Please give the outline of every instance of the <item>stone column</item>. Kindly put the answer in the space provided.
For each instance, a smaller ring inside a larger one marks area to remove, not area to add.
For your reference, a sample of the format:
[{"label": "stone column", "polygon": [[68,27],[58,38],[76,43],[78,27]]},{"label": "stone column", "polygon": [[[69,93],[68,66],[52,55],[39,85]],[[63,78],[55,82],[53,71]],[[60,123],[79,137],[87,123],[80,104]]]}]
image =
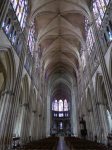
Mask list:
[{"label": "stone column", "polygon": [[30,123],[29,130],[31,128],[32,129],[31,132],[31,139],[34,140],[34,137],[32,137],[33,135],[33,128],[31,127],[30,126],[34,124],[34,122],[31,122],[35,120],[33,119],[32,118],[32,111],[34,110],[33,106],[35,105],[33,102],[34,96],[33,98],[34,92],[34,87],[35,77],[36,63],[36,56],[37,46],[38,48],[37,43],[35,39],[34,51],[33,60],[32,69],[31,76],[31,80],[30,92],[29,97],[29,103],[30,115],[29,113],[30,117],[29,115],[29,121]]},{"label": "stone column", "polygon": [[46,127],[47,125],[46,132],[46,136],[50,135],[50,93],[48,93],[47,96],[47,120],[46,125],[47,123]]},{"label": "stone column", "polygon": [[11,107],[13,100],[14,92],[10,91],[11,90],[6,90],[5,92],[4,90],[2,97],[1,98],[3,99],[4,103],[4,105],[2,109],[4,109],[2,111],[1,118],[0,131],[1,129],[0,136],[0,147],[1,149],[10,148],[10,144],[6,142],[8,140],[11,133],[10,132],[7,128],[8,128],[8,123],[10,116],[9,115],[9,111],[11,108]]},{"label": "stone column", "polygon": [[21,107],[23,107],[23,111],[22,120],[21,128],[20,139],[20,145],[24,145],[25,143],[29,142],[29,138],[27,132],[28,134],[28,132],[27,128],[28,130],[27,126],[27,122],[28,118],[27,117],[27,112],[28,114],[27,110],[29,106],[29,105],[30,104],[26,103]]},{"label": "stone column", "polygon": [[73,133],[78,136],[78,129],[79,123],[78,110],[78,96],[77,89],[77,85],[74,85],[74,93],[75,97],[74,102],[75,107],[74,112],[74,118],[75,122],[74,127],[74,132]]}]

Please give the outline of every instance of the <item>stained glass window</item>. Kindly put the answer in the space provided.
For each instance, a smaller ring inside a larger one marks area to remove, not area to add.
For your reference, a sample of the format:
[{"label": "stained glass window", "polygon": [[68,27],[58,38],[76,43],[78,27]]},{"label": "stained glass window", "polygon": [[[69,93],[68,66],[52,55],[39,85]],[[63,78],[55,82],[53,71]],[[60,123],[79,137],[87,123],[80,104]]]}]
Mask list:
[{"label": "stained glass window", "polygon": [[63,111],[63,101],[61,100],[59,100],[59,111]]},{"label": "stained glass window", "polygon": [[30,27],[28,37],[27,44],[28,46],[32,56],[33,56],[34,52],[34,50],[35,38],[34,39],[35,35],[35,29],[34,20],[31,24],[31,29]]},{"label": "stained glass window", "polygon": [[60,124],[60,129],[63,129],[63,125],[61,121]]},{"label": "stained glass window", "polygon": [[[10,17],[8,21],[8,22],[5,28],[5,32],[7,35],[9,30],[11,19],[10,21]],[[3,25],[2,24],[2,26],[3,26]]]},{"label": "stained glass window", "polygon": [[24,30],[26,22],[27,12],[28,0],[10,0],[12,4],[13,8],[16,13],[16,15],[18,19],[18,20],[20,23],[20,25],[22,29],[22,32]]},{"label": "stained glass window", "polygon": [[109,0],[93,0],[93,11],[96,22],[98,28],[99,30],[102,20],[100,19],[103,19],[106,9],[107,4],[108,6]]},{"label": "stained glass window", "polygon": [[39,44],[36,56],[36,68],[38,71],[40,67],[39,62],[39,54],[40,50],[40,46]]},{"label": "stained glass window", "polygon": [[68,111],[68,104],[66,98],[64,101],[64,111]]},{"label": "stained glass window", "polygon": [[64,117],[63,113],[59,113],[59,117]]},{"label": "stained glass window", "polygon": [[86,66],[86,62],[85,60],[84,51],[82,45],[81,46],[80,52],[81,58],[83,69],[83,71]]},{"label": "stained glass window", "polygon": [[89,20],[85,18],[85,33],[87,46],[88,52],[90,56],[91,52],[91,51],[93,47],[94,41],[95,43],[94,38],[92,28],[90,25],[89,21],[87,21]]},{"label": "stained glass window", "polygon": [[112,35],[110,31],[109,33],[109,38],[111,42],[112,40]]},{"label": "stained glass window", "polygon": [[54,102],[54,111],[58,111],[58,103],[56,99]]},{"label": "stained glass window", "polygon": [[68,102],[68,110],[70,110],[70,102]]},{"label": "stained glass window", "polygon": [[107,6],[109,2],[109,0],[105,0],[106,4]]},{"label": "stained glass window", "polygon": [[54,102],[52,102],[52,110],[54,110]]}]

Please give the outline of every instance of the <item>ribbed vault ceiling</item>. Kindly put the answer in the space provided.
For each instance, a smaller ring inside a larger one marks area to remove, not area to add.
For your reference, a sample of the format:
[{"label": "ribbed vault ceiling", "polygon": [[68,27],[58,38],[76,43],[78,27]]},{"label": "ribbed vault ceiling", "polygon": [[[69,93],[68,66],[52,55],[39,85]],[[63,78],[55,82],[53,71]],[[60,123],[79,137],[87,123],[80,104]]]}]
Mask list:
[{"label": "ribbed vault ceiling", "polygon": [[[48,77],[47,78],[47,81],[50,86],[53,99],[54,98],[58,97],[61,95],[68,97],[70,97],[69,96],[71,92],[71,86],[76,84],[76,77],[78,73],[77,68],[78,65],[81,65],[80,56],[80,43],[83,43],[85,36],[84,21],[85,15],[90,21],[90,10],[91,0],[31,0],[31,21],[34,17],[35,18],[36,26],[36,32],[38,36],[37,39],[38,44],[40,44],[41,48],[41,59],[40,61],[41,67],[45,68],[44,69],[44,76]],[[61,71],[61,76],[60,74]]]}]

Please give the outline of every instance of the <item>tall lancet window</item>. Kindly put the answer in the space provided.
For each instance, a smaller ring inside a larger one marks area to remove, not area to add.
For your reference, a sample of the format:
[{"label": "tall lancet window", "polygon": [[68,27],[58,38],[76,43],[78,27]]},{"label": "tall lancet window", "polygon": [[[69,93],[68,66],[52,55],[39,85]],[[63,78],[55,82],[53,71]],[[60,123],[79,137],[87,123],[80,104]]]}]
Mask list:
[{"label": "tall lancet window", "polygon": [[39,67],[39,56],[40,50],[40,46],[39,44],[36,56],[36,68],[39,72],[40,65]]},{"label": "tall lancet window", "polygon": [[95,42],[93,34],[92,27],[91,27],[89,22],[88,19],[85,18],[85,30],[86,42],[89,55],[91,54],[91,50],[92,50],[94,42]]},{"label": "tall lancet window", "polygon": [[84,70],[86,66],[86,62],[84,52],[82,45],[81,43],[81,45],[80,54],[82,63],[83,69]]},{"label": "tall lancet window", "polygon": [[59,111],[63,111],[63,101],[61,100],[59,100]]},{"label": "tall lancet window", "polygon": [[56,99],[54,102],[54,111],[58,111],[58,101]]},{"label": "tall lancet window", "polygon": [[68,111],[68,104],[66,98],[64,101],[64,111]]},{"label": "tall lancet window", "polygon": [[32,57],[34,53],[34,49],[35,39],[35,28],[34,21],[31,22],[31,28],[30,26],[28,37],[27,44],[31,53]]},{"label": "tall lancet window", "polygon": [[12,4],[13,8],[16,13],[16,15],[18,19],[18,20],[20,23],[20,25],[22,29],[22,32],[24,30],[26,22],[27,14],[28,0],[10,0]]},{"label": "tall lancet window", "polygon": [[106,10],[106,8],[109,2],[109,0],[93,0],[93,11],[97,26],[98,30],[99,29],[103,18]]}]

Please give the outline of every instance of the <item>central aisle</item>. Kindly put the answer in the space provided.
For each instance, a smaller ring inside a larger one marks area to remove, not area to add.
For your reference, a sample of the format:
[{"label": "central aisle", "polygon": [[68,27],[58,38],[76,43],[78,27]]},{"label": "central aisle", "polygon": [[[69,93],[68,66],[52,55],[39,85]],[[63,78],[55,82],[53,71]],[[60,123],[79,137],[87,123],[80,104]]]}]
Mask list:
[{"label": "central aisle", "polygon": [[57,150],[70,150],[64,139],[64,137],[60,137],[58,145]]}]

